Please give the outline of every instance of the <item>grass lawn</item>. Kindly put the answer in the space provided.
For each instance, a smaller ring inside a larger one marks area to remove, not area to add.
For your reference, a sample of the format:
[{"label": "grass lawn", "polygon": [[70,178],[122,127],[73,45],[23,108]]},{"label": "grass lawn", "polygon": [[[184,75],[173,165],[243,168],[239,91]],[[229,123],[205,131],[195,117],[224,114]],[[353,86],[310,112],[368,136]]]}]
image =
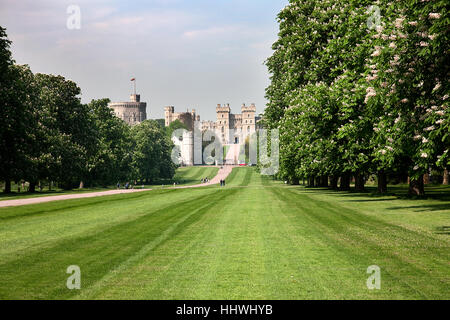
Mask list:
[{"label": "grass lawn", "polygon": [[[216,176],[219,169],[216,167],[185,167],[177,169],[174,179],[161,181],[157,184],[145,185],[144,188],[149,188],[153,189],[162,187],[173,186],[174,181],[178,185],[188,185],[199,184],[201,179],[207,177],[210,179]],[[0,201],[5,200],[10,200],[50,196],[70,194],[106,191],[116,189],[116,186],[111,186],[108,188],[88,188],[68,190],[59,189],[54,187],[53,190],[48,190],[47,187],[41,192],[37,187],[35,193],[21,192],[17,192],[17,185],[13,184],[12,187],[12,193],[7,194],[0,192]],[[140,189],[141,185],[137,184],[135,188]],[[121,188],[124,188],[124,183],[121,183]]]},{"label": "grass lawn", "polygon": [[[53,202],[19,207],[0,208],[0,299],[273,299],[450,299],[450,198],[420,200],[405,199],[392,196],[375,196],[289,186],[259,175],[251,168],[237,168],[229,175],[225,189],[216,186],[188,189],[160,189],[147,192]],[[381,268],[381,290],[367,290],[367,267],[376,264]],[[67,290],[68,265],[78,265],[81,269],[81,290]]]},{"label": "grass lawn", "polygon": [[185,185],[200,184],[202,179],[207,177],[211,179],[217,175],[219,168],[217,167],[185,167],[177,169],[176,175],[175,175],[173,180],[181,185]]}]

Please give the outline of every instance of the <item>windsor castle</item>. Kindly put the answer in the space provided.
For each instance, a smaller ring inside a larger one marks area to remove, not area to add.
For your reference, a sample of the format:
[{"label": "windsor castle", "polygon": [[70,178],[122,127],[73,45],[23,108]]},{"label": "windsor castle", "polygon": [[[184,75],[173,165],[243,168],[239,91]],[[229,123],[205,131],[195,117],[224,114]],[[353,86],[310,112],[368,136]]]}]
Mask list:
[{"label": "windsor castle", "polygon": [[165,107],[165,125],[169,126],[173,121],[178,120],[185,124],[191,131],[194,127],[194,124],[200,122],[200,127],[203,132],[208,130],[214,132],[216,136],[220,137],[223,144],[242,144],[244,138],[254,133],[258,127],[258,123],[261,118],[256,115],[256,106],[252,103],[250,106],[242,105],[240,114],[233,114],[229,104],[224,105],[218,104],[216,108],[216,121],[200,121],[200,116],[196,114],[195,110],[184,112],[175,112],[175,108],[172,106]]}]

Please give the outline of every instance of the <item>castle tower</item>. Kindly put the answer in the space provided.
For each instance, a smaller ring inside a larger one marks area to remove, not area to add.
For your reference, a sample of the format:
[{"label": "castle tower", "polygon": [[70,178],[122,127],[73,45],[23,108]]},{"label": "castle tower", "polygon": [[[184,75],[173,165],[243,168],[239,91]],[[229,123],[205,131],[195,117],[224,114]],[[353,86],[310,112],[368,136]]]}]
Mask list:
[{"label": "castle tower", "polygon": [[129,102],[112,102],[107,105],[113,110],[115,115],[126,122],[126,123],[130,125],[134,125],[142,122],[147,119],[146,109],[147,103],[140,101],[140,94],[131,94]]},{"label": "castle tower", "polygon": [[172,119],[172,118],[174,114],[174,106],[168,106],[164,108],[165,112],[165,126],[168,127],[173,120]]},{"label": "castle tower", "polygon": [[227,144],[229,143],[229,138],[230,120],[230,116],[231,110],[229,104],[221,106],[219,103],[216,108],[217,122],[216,121],[217,129],[218,133],[222,141],[222,143]]},{"label": "castle tower", "polygon": [[255,132],[256,128],[256,107],[254,103],[252,103],[251,106],[246,106],[244,103],[241,108],[242,116],[242,132],[244,136],[250,135],[251,134]]}]

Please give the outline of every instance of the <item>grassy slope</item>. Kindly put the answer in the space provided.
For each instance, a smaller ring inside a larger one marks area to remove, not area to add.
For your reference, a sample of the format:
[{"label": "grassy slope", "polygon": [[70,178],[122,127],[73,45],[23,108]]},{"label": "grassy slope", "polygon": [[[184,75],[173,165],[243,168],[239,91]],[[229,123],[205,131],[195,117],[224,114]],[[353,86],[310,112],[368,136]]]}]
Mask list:
[{"label": "grassy slope", "polygon": [[208,177],[210,179],[216,176],[219,169],[218,167],[186,167],[184,168],[180,168],[178,169],[174,178],[175,181],[180,182],[180,184],[186,185],[193,184],[197,184],[201,183],[201,179]]},{"label": "grassy slope", "polygon": [[[228,179],[226,188],[212,187],[176,190],[156,190],[144,193],[65,201],[20,207],[0,209],[0,298],[54,298],[221,299],[310,298],[314,299],[449,298],[449,243],[448,234],[450,203],[437,200],[397,200],[392,197],[371,197],[364,195],[313,190],[286,186],[260,176],[248,168],[237,168]],[[82,276],[82,288],[79,292],[65,289],[67,265],[80,265]],[[374,264],[381,266],[381,290],[371,291],[366,288],[367,267]]]}]

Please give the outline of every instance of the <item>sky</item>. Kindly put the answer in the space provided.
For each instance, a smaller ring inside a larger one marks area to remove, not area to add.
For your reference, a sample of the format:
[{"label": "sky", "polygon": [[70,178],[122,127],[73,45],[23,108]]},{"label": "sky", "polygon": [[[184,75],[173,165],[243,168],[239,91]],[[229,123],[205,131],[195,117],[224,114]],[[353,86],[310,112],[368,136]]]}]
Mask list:
[{"label": "sky", "polygon": [[[141,94],[141,101],[147,102],[147,118],[163,118],[165,106],[174,105],[177,112],[195,108],[203,120],[214,120],[216,104],[230,103],[233,113],[240,113],[241,103],[256,103],[258,113],[262,113],[267,102],[264,97],[270,79],[264,62],[272,53],[271,46],[277,39],[278,27],[276,16],[289,0],[156,0],[134,1],[97,0],[0,0],[0,26],[6,27],[9,39],[13,41],[11,48],[16,63],[29,65],[34,73],[58,74],[76,82],[82,91],[82,102],[87,103],[93,99],[108,98],[114,101],[127,101],[133,90],[131,78],[136,78],[137,91]],[[67,28],[67,20],[71,21],[73,12],[66,12],[71,4],[80,8],[80,29]]]}]

